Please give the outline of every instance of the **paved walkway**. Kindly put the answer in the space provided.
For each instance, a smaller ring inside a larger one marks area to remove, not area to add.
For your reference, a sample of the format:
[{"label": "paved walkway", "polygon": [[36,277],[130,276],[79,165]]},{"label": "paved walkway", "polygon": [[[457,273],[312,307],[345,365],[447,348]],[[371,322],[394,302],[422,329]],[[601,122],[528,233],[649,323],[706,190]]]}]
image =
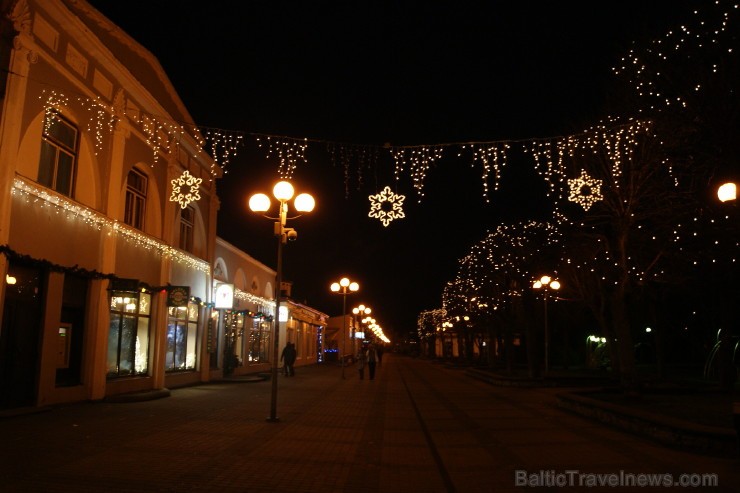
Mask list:
[{"label": "paved walkway", "polygon": [[278,408],[279,423],[268,422],[272,382],[219,383],[172,390],[170,397],[141,402],[76,404],[29,415],[0,419],[0,492],[107,492],[219,492],[223,493],[304,492],[442,492],[512,492],[530,489],[522,487],[560,483],[563,491],[637,491],[666,490],[662,487],[613,486],[602,489],[570,486],[610,480],[619,485],[631,480],[689,481],[716,480],[720,486],[691,488],[703,492],[735,492],[740,490],[740,460],[679,452],[558,409],[554,389],[499,388],[466,376],[464,372],[425,361],[387,354],[375,380],[359,380],[355,370],[347,368],[345,380],[337,366],[299,367],[294,378],[279,377]]}]

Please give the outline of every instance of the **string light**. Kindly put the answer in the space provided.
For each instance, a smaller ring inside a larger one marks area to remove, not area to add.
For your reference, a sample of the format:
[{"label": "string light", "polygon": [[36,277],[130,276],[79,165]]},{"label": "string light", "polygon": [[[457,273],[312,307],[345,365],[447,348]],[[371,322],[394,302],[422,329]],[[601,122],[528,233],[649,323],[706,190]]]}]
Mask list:
[{"label": "string light", "polygon": [[476,161],[480,162],[482,166],[482,171],[483,197],[489,203],[489,177],[492,170],[494,174],[494,180],[493,189],[498,190],[501,177],[501,172],[506,163],[506,151],[511,147],[507,142],[497,144],[489,144],[485,145],[477,144],[463,145],[462,150],[471,149],[473,156],[473,161],[470,166],[474,166]]},{"label": "string light", "polygon": [[[285,180],[290,180],[297,166],[298,161],[307,162],[305,154],[308,144],[307,139],[298,139],[286,137],[260,136],[256,136],[256,140],[259,147],[267,146],[267,153],[266,157],[270,158],[276,155],[279,161],[278,175]],[[266,144],[263,143],[262,137],[265,137]]]},{"label": "string light", "polygon": [[153,251],[163,257],[171,258],[187,267],[210,274],[210,266],[208,262],[184,252],[150,236],[146,235],[131,227],[111,219],[91,209],[55,193],[50,193],[47,189],[38,187],[16,176],[13,183],[12,194],[26,197],[27,201],[33,203],[38,203],[40,207],[49,207],[58,214],[65,214],[67,218],[79,220],[97,230],[107,229],[109,233],[118,235],[133,243],[138,247],[146,250]]},{"label": "string light", "polygon": [[205,143],[202,145],[209,145],[210,149],[210,154],[213,158],[215,164],[220,166],[224,170],[229,163],[231,158],[237,156],[237,150],[243,143],[243,135],[240,133],[227,132],[214,129],[207,129],[205,132]]},{"label": "string light", "polygon": [[412,185],[416,189],[420,202],[424,195],[423,190],[427,172],[434,162],[442,158],[442,146],[420,146],[416,147],[395,147],[390,149],[395,163],[395,174],[397,181],[404,169],[408,169],[412,180]]}]

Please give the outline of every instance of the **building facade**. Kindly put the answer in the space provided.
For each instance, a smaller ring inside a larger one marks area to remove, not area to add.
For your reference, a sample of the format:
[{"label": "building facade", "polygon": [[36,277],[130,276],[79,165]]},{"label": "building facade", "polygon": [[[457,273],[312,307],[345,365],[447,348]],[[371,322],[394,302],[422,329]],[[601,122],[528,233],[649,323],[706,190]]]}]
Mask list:
[{"label": "building facade", "polygon": [[[0,63],[0,272],[5,282],[0,283],[0,409],[44,406],[203,383],[226,376],[267,371],[272,363],[276,272],[215,236],[219,201],[215,182],[222,176],[218,158],[203,151],[208,137],[201,134],[155,57],[83,0],[2,0]],[[288,340],[298,345],[298,366],[319,362],[326,315],[286,299],[277,342],[282,346]]]},{"label": "building facade", "polygon": [[[214,268],[214,295],[213,326],[217,328],[215,334],[219,334],[216,344],[221,344],[211,361],[221,358],[221,364],[213,367],[217,375],[221,372],[226,375],[241,375],[271,371],[274,354],[275,283],[276,272],[224,240],[217,238]],[[324,338],[328,315],[290,299],[289,282],[281,288],[278,347],[279,355],[287,342],[295,343],[297,356],[295,367],[323,362]]]}]

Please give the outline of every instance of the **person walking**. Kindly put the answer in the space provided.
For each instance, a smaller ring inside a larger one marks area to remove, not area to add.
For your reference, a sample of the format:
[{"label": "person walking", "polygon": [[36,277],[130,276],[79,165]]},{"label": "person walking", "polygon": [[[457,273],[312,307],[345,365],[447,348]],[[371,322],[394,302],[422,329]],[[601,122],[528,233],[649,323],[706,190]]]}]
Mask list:
[{"label": "person walking", "polygon": [[369,371],[369,379],[374,380],[375,375],[375,371],[378,358],[376,349],[374,345],[370,344],[367,350],[367,363]]},{"label": "person walking", "polygon": [[367,354],[365,350],[361,347],[358,354],[357,359],[357,366],[359,374],[359,379],[362,380],[364,379],[364,371],[367,361]]},{"label": "person walking", "polygon": [[296,351],[294,343],[288,342],[284,348],[281,355],[281,359],[284,363],[284,370],[285,376],[294,376],[294,366],[296,359]]}]

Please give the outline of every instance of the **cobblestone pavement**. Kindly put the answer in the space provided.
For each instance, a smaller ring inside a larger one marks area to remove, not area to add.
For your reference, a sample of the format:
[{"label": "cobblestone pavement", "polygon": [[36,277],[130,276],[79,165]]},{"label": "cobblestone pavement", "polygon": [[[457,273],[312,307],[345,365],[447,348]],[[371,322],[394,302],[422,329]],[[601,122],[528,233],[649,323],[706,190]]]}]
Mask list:
[{"label": "cobblestone pavement", "polygon": [[[0,419],[0,492],[107,492],[219,492],[223,493],[398,492],[506,492],[555,489],[546,486],[559,485],[562,491],[663,491],[669,480],[695,482],[717,479],[719,485],[689,488],[701,492],[735,492],[740,490],[740,460],[729,458],[717,458],[677,451],[572,414],[556,407],[555,390],[494,387],[465,375],[463,371],[387,353],[375,379],[360,380],[355,370],[347,368],[343,380],[340,367],[325,365],[297,368],[295,378],[279,377],[277,406],[279,422],[269,422],[271,381],[248,381],[242,384],[222,382],[171,390],[171,396],[149,401],[121,403],[97,402],[56,407],[42,412]],[[630,481],[660,481],[659,487],[624,486]],[[585,487],[603,480],[612,487]]]}]

